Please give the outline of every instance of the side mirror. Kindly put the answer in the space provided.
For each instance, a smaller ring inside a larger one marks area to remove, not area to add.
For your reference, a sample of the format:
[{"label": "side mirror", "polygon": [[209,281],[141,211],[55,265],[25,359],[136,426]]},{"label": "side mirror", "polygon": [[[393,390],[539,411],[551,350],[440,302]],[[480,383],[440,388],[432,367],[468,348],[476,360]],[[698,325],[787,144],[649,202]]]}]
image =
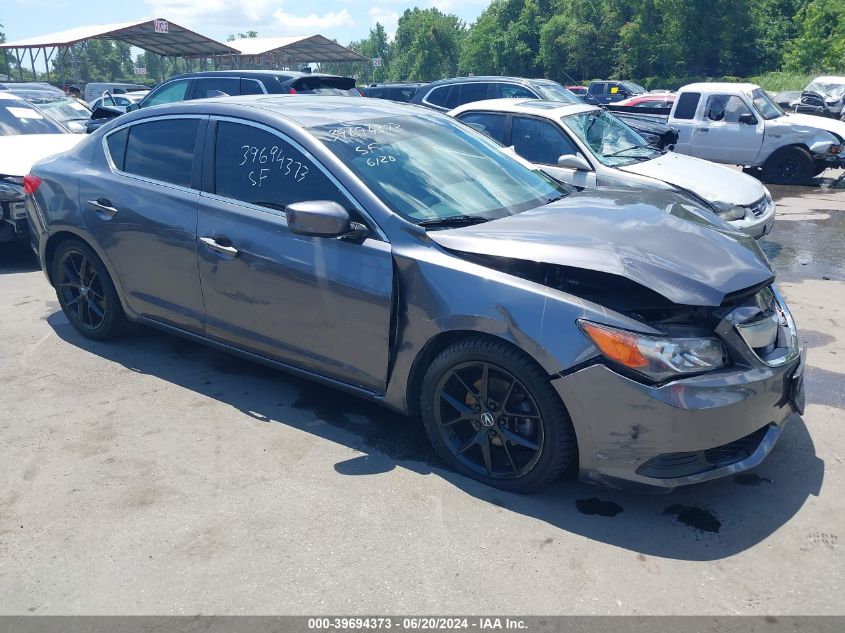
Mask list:
[{"label": "side mirror", "polygon": [[591,168],[589,164],[582,156],[570,154],[566,154],[560,156],[557,162],[558,167],[574,169],[578,171],[591,171]]},{"label": "side mirror", "polygon": [[754,115],[750,113],[743,113],[738,118],[738,123],[748,125],[757,125],[758,121]]},{"label": "side mirror", "polygon": [[368,232],[365,226],[351,221],[348,211],[335,202],[331,201],[305,201],[291,204],[285,207],[285,211],[288,227],[293,233],[316,237],[342,237],[350,239],[362,239],[368,236]]}]

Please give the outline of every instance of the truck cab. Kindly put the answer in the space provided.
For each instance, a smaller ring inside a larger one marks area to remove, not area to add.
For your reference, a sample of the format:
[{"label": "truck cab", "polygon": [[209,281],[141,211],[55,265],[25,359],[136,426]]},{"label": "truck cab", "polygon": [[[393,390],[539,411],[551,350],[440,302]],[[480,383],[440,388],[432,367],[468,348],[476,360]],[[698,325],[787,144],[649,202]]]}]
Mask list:
[{"label": "truck cab", "polygon": [[641,94],[645,94],[646,90],[641,86],[629,81],[596,80],[590,83],[587,90],[586,101],[592,104],[603,104],[614,103]]}]

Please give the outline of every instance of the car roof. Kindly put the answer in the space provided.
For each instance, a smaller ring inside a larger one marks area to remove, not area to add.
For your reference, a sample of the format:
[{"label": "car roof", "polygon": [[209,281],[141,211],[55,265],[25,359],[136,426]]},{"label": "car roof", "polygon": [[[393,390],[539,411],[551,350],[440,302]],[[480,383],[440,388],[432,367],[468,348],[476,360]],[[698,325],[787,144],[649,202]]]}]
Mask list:
[{"label": "car roof", "polygon": [[833,83],[845,83],[845,76],[820,76],[813,79],[810,83],[818,82]]},{"label": "car roof", "polygon": [[225,70],[221,71],[203,71],[178,74],[167,80],[186,78],[195,78],[220,76],[227,77],[272,76],[288,78],[313,77],[338,77],[338,75],[334,75],[323,73],[306,73],[298,71],[264,70]]},{"label": "car roof", "polygon": [[731,90],[745,92],[749,92],[761,87],[753,83],[727,82],[700,82],[686,85],[681,88],[685,91],[702,91],[725,90]]},{"label": "car roof", "polygon": [[446,85],[456,83],[483,82],[517,82],[532,83],[536,82],[545,83],[556,83],[551,80],[543,79],[536,79],[516,77],[506,76],[468,76],[466,77],[457,77],[438,80],[431,82],[430,86],[441,85]]},{"label": "car roof", "polygon": [[462,105],[449,112],[452,117],[464,112],[478,110],[535,115],[539,115],[548,118],[555,119],[561,116],[600,109],[596,106],[584,103],[573,103],[533,99],[522,99],[504,98],[479,101]]},{"label": "car roof", "polygon": [[121,121],[135,121],[150,117],[171,114],[220,114],[231,113],[233,109],[256,110],[277,115],[303,127],[313,127],[330,124],[350,124],[364,120],[418,114],[430,116],[434,114],[431,109],[404,103],[378,99],[354,99],[344,96],[314,95],[250,95],[218,97],[178,102],[145,108],[119,117]]}]

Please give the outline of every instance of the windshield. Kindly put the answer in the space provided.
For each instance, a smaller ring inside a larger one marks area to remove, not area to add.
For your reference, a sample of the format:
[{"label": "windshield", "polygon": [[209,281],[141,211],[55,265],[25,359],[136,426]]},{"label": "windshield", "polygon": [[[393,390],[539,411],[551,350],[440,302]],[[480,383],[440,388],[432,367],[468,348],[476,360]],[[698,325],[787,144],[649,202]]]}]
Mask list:
[{"label": "windshield", "polygon": [[539,94],[542,99],[568,103],[584,103],[576,95],[559,84],[551,81],[545,82],[536,82],[533,86]]},{"label": "windshield", "polygon": [[0,99],[0,136],[6,136],[30,134],[62,134],[67,132],[61,125],[26,102],[21,100]]},{"label": "windshield", "polygon": [[841,83],[833,83],[818,81],[814,81],[807,85],[804,91],[813,91],[834,99],[841,99],[845,98],[845,80]]},{"label": "windshield", "polygon": [[363,120],[350,124],[332,124],[311,128],[311,132],[335,154],[393,211],[412,222],[429,222],[451,218],[470,217],[480,220],[500,218],[540,206],[565,195],[566,191],[549,178],[528,169],[504,154],[500,148],[486,137],[443,115],[418,115]]},{"label": "windshield", "polygon": [[650,159],[662,153],[662,151],[650,146],[645,139],[619,119],[601,108],[562,117],[563,124],[593,151],[595,158],[605,165],[613,167],[626,165]]},{"label": "windshield", "polygon": [[776,104],[766,92],[759,88],[752,91],[751,95],[751,99],[755,109],[759,113],[761,117],[767,120],[773,119],[778,117],[784,115],[784,111]]},{"label": "windshield", "polygon": [[645,88],[635,83],[628,81],[619,82],[631,93],[634,94],[641,94],[646,93]]},{"label": "windshield", "polygon": [[91,112],[88,108],[75,99],[67,97],[63,97],[56,99],[28,99],[40,109],[46,112],[56,119],[61,122],[66,122],[76,120],[85,120],[90,118]]}]

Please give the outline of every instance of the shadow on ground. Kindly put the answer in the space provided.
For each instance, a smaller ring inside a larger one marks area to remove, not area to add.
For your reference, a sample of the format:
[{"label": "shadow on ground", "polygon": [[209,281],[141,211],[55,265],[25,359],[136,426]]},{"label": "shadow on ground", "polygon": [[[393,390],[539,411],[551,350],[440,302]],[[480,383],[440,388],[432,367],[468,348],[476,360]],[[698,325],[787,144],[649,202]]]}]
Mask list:
[{"label": "shadow on ground", "polygon": [[824,475],[824,464],[815,454],[814,445],[801,418],[794,417],[778,445],[757,472],[683,489],[666,495],[648,495],[604,489],[575,482],[560,482],[536,495],[524,496],[498,491],[451,472],[436,459],[418,421],[389,412],[369,402],[168,334],[142,328],[131,338],[109,343],[88,341],[76,333],[60,311],[47,318],[59,337],[70,344],[143,374],[148,374],[237,408],[254,419],[269,424],[283,424],[360,451],[361,455],[334,465],[336,472],[345,476],[364,476],[386,472],[398,467],[424,475],[441,477],[467,494],[511,512],[542,520],[554,528],[643,554],[684,560],[714,560],[734,555],[762,541],[789,521],[811,495],[818,495]]},{"label": "shadow on ground", "polygon": [[36,271],[40,268],[38,260],[35,256],[30,247],[28,242],[18,241],[10,242],[0,243],[0,275],[5,274]]}]

